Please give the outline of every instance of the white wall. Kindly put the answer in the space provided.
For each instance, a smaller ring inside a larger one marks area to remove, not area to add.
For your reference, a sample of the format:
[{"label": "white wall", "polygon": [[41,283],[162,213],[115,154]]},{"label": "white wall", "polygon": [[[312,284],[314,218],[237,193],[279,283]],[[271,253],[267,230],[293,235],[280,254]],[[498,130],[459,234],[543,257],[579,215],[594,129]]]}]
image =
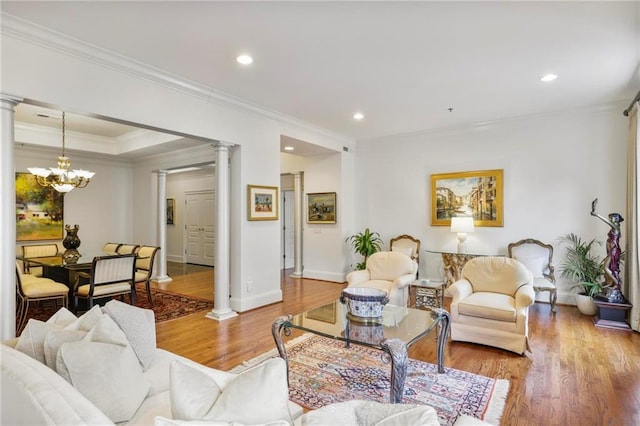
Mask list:
[{"label": "white wall", "polygon": [[[421,239],[422,246],[420,275],[425,276],[439,276],[439,271],[427,270],[427,265],[435,265],[424,250],[456,251],[457,240],[447,227],[430,226],[431,187],[430,174],[493,169],[504,169],[504,227],[481,227],[467,237],[468,252],[486,254],[506,254],[506,246],[510,242],[529,237],[538,239],[554,245],[554,264],[561,263],[563,250],[557,246],[559,236],[572,232],[586,239],[598,237],[604,242],[609,227],[590,215],[592,199],[599,198],[598,213],[605,215],[611,212],[625,213],[626,149],[628,120],[621,114],[626,105],[617,104],[600,107],[511,120],[488,124],[360,142],[357,147],[357,201],[355,207],[356,222],[361,229],[368,227],[381,234],[386,244],[393,235],[407,233]],[[559,303],[573,303],[573,296],[569,294],[570,284],[559,278]]]}]

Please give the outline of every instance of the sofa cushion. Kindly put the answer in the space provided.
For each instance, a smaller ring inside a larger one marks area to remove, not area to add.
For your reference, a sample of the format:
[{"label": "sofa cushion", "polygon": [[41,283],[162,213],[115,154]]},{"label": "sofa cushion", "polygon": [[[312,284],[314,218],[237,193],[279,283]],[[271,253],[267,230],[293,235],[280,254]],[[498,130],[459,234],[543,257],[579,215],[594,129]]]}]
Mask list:
[{"label": "sofa cushion", "polygon": [[67,309],[61,308],[45,322],[33,319],[29,319],[27,325],[22,332],[15,345],[15,349],[20,351],[43,363],[46,362],[44,347],[45,340],[48,333],[53,330],[58,330],[77,321],[77,317]]},{"label": "sofa cushion", "polygon": [[357,400],[351,400],[343,402],[331,404],[309,412],[303,415],[301,425],[306,426],[319,426],[343,424],[356,425],[388,426],[423,425],[440,426],[437,414],[434,408],[426,405],[408,404],[387,404],[373,401]]},{"label": "sofa cushion", "polygon": [[145,372],[153,361],[156,351],[156,339],[155,316],[153,310],[140,308],[114,299],[110,301],[102,308],[103,312],[110,316],[123,331],[132,347],[142,366]]},{"label": "sofa cushion", "polygon": [[284,421],[279,421],[250,425],[246,425],[236,422],[217,421],[197,420],[175,420],[159,416],[154,419],[153,426],[180,426],[184,425],[193,426],[287,426],[290,424]]},{"label": "sofa cushion", "polygon": [[509,322],[516,322],[515,298],[499,293],[475,292],[462,300],[458,304],[458,310],[460,315],[464,315]]},{"label": "sofa cushion", "polygon": [[56,366],[58,373],[67,380],[80,392],[91,401],[114,422],[127,421],[132,417],[145,398],[149,389],[149,385],[144,376],[138,359],[122,331],[108,315],[103,315],[99,321],[81,341],[66,343],[62,344],[58,352]]},{"label": "sofa cushion", "polygon": [[[288,390],[286,364],[282,358],[272,358],[239,374],[224,387],[220,387],[211,376],[201,369],[194,368],[178,361],[173,362],[171,374],[172,379],[170,389],[173,417],[182,420],[207,420],[239,422],[245,424],[257,424],[278,421],[292,422],[288,406]],[[189,380],[173,380],[181,376],[186,377],[188,373]],[[221,393],[215,391],[216,386],[222,389]],[[188,396],[199,399],[189,401]],[[197,375],[202,376],[196,380]]]},{"label": "sofa cushion", "polygon": [[409,257],[401,253],[395,252],[376,252],[367,259],[366,268],[370,274],[370,279],[375,280],[388,280],[392,281],[404,275],[415,274],[417,270],[417,264]]},{"label": "sofa cushion", "polygon": [[462,270],[462,277],[471,283],[474,292],[486,292],[501,293],[506,295],[513,296],[523,284],[531,283],[532,279],[531,274],[523,264],[511,258],[496,256],[475,257],[466,263]]}]

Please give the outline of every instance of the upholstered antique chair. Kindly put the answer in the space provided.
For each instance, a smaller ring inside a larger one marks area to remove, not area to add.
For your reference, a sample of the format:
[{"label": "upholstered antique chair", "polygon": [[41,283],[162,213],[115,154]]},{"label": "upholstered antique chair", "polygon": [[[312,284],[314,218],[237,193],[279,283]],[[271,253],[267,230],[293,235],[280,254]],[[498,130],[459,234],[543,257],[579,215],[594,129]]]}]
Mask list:
[{"label": "upholstered antique chair", "polygon": [[94,257],[90,273],[82,272],[78,272],[74,289],[74,299],[75,303],[74,307],[77,308],[79,299],[84,299],[88,301],[88,309],[91,309],[96,299],[112,296],[123,296],[128,293],[130,296],[129,300],[131,305],[135,305],[135,287],[134,283],[136,254],[121,255]]},{"label": "upholstered antique chair", "polygon": [[408,300],[408,292],[409,284],[415,280],[417,269],[417,263],[405,254],[402,253],[389,251],[390,252],[378,252],[368,257],[366,264],[366,269],[350,272],[346,278],[349,287],[368,287],[375,288],[386,291],[389,298],[389,305],[407,306]]},{"label": "upholstered antique chair", "polygon": [[137,253],[135,279],[135,283],[144,282],[148,299],[151,306],[154,306],[152,299],[150,287],[150,282],[153,269],[154,261],[156,254],[160,247],[142,245],[139,249]]},{"label": "upholstered antique chair", "polygon": [[[60,254],[58,245],[54,243],[44,244],[23,245],[22,247],[23,259],[45,257],[52,257]],[[31,263],[25,259],[23,266],[24,267],[23,271],[25,274],[29,274],[37,276],[42,276],[42,267]]]},{"label": "upholstered antique chair", "polygon": [[109,242],[103,246],[103,252],[114,255],[118,253],[118,251],[119,247],[123,244],[119,243],[115,243]]},{"label": "upholstered antique chair", "polygon": [[451,314],[451,340],[476,343],[500,348],[521,354],[530,349],[528,339],[528,327],[529,307],[534,303],[535,297],[532,274],[522,263],[507,257],[488,256],[475,258],[468,261],[462,269],[462,278],[448,288],[453,298],[450,306]]},{"label": "upholstered antique chair", "polygon": [[524,239],[508,245],[508,256],[517,260],[524,264],[533,275],[533,287],[535,292],[549,292],[549,299],[552,313],[556,312],[557,289],[554,273],[554,267],[552,263],[553,253],[553,246],[542,242],[537,239]]},{"label": "upholstered antique chair", "polygon": [[139,245],[127,244],[120,244],[120,245],[117,249],[117,253],[120,254],[132,254],[136,253],[140,246]]},{"label": "upholstered antique chair", "polygon": [[414,260],[418,266],[419,271],[419,262],[420,244],[420,240],[406,234],[403,234],[390,239],[390,250],[393,252],[398,252],[406,254]]},{"label": "upholstered antique chair", "polygon": [[62,307],[67,307],[68,301],[69,287],[63,284],[47,278],[37,277],[33,275],[23,273],[23,268],[20,262],[16,262],[16,285],[18,304],[16,311],[17,311],[16,331],[18,335],[26,324],[28,317],[28,312],[30,304],[34,302],[47,301],[53,301],[57,305],[59,301]]}]

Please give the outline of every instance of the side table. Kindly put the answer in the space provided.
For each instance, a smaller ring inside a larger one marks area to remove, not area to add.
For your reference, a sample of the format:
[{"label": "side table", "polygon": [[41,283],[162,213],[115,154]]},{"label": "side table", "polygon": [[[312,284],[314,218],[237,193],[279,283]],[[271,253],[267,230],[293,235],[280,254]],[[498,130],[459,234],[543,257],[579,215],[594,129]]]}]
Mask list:
[{"label": "side table", "polygon": [[410,284],[410,286],[415,287],[415,292],[416,300],[415,307],[418,308],[423,306],[433,308],[444,308],[444,303],[445,281],[436,281],[425,279],[420,280],[417,280]]}]

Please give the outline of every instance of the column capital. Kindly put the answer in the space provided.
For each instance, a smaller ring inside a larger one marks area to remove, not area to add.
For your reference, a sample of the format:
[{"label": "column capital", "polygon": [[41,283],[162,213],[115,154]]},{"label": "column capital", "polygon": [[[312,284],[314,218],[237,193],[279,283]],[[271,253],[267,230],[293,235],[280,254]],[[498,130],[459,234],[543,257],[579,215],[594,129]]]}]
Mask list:
[{"label": "column capital", "polygon": [[227,150],[232,147],[236,145],[235,144],[224,142],[215,142],[217,143],[213,144],[212,145],[216,151],[219,150]]},{"label": "column capital", "polygon": [[157,173],[159,175],[166,176],[168,174],[168,170],[162,169],[158,170],[156,170],[155,173]]},{"label": "column capital", "polygon": [[15,107],[23,101],[23,98],[18,97],[11,95],[6,94],[4,93],[0,93],[0,107],[4,109],[10,109],[13,111]]}]

